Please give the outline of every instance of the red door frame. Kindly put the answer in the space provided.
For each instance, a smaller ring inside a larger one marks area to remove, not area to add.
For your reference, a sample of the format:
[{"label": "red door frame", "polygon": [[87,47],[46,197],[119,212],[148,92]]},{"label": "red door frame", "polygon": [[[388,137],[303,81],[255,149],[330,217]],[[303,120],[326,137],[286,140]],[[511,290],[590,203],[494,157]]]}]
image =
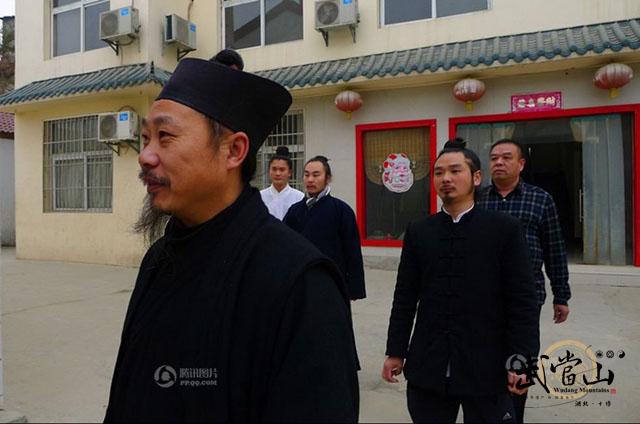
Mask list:
[{"label": "red door frame", "polygon": [[633,113],[632,138],[632,180],[633,186],[632,193],[633,197],[632,201],[633,213],[632,222],[634,238],[633,243],[633,260],[635,266],[640,266],[640,104],[622,105],[584,108],[539,112],[524,112],[490,115],[449,118],[449,138],[455,137],[456,128],[458,124],[491,123],[507,121],[518,121],[594,115],[617,113]]},{"label": "red door frame", "polygon": [[[404,128],[429,127],[429,145],[430,165],[436,157],[436,119],[428,119],[426,120],[419,120],[365,124],[356,125],[356,189],[356,217],[361,239],[362,246],[395,247],[402,247],[402,240],[374,240],[366,239],[366,187],[364,167],[364,151],[363,147],[364,137],[364,133],[370,131],[396,129]],[[432,180],[432,169],[430,169],[430,193],[429,197],[430,209],[430,213],[435,213],[436,209],[436,194],[433,189]]]}]

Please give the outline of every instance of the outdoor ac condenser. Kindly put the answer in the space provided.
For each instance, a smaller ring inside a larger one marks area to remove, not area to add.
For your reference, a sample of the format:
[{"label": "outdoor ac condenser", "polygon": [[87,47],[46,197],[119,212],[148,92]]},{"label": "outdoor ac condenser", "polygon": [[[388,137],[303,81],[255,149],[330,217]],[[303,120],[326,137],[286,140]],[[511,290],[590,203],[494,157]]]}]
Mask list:
[{"label": "outdoor ac condenser", "polygon": [[137,140],[137,136],[138,118],[136,113],[132,111],[124,111],[120,112],[104,113],[98,115],[98,138],[100,142],[111,143],[116,143],[119,141],[133,141]]},{"label": "outdoor ac condenser", "polygon": [[326,30],[338,27],[352,25],[356,25],[359,21],[357,0],[316,0],[315,5],[315,30]]},{"label": "outdoor ac condenser", "polygon": [[165,16],[164,27],[164,44],[176,44],[179,49],[191,51],[196,50],[196,25],[189,21],[174,14]]},{"label": "outdoor ac condenser", "polygon": [[99,20],[100,28],[100,36],[101,40],[112,42],[116,42],[129,41],[137,38],[137,33],[139,29],[138,10],[129,6],[113,10],[102,12]]}]

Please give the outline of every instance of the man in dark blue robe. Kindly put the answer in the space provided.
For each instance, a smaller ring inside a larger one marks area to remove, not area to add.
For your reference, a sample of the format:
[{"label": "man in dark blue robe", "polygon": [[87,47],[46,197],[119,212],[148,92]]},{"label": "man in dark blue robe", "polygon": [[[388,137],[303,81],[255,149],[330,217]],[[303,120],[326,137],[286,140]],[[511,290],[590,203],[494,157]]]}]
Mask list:
[{"label": "man in dark blue robe", "polygon": [[323,253],[333,260],[340,270],[346,282],[348,295],[351,300],[362,299],[366,297],[363,262],[360,244],[360,238],[354,212],[345,202],[330,195],[331,168],[328,163],[328,159],[323,156],[316,156],[308,161],[305,166],[304,179],[307,197],[299,202],[291,206],[283,221],[289,227],[301,234],[315,245]]}]

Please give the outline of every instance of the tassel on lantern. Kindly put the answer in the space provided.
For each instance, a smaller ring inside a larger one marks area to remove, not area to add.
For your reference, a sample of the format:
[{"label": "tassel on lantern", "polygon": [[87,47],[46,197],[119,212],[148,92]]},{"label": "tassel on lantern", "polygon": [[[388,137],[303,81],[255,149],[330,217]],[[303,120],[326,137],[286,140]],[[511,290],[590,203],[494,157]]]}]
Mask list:
[{"label": "tassel on lantern", "polygon": [[468,78],[459,81],[454,85],[453,92],[454,96],[459,100],[465,102],[465,108],[468,112],[473,110],[473,102],[478,100],[485,94],[485,84],[481,81],[476,79]]}]

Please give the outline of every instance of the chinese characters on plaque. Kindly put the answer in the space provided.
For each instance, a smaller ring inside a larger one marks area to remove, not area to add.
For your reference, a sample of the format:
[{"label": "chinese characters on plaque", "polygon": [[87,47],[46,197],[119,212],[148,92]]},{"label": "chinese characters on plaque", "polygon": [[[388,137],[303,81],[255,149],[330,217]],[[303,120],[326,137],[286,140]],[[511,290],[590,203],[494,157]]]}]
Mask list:
[{"label": "chinese characters on plaque", "polygon": [[561,92],[544,92],[540,93],[536,93],[511,96],[511,112],[522,112],[545,111],[561,109],[562,107],[562,96]]}]

